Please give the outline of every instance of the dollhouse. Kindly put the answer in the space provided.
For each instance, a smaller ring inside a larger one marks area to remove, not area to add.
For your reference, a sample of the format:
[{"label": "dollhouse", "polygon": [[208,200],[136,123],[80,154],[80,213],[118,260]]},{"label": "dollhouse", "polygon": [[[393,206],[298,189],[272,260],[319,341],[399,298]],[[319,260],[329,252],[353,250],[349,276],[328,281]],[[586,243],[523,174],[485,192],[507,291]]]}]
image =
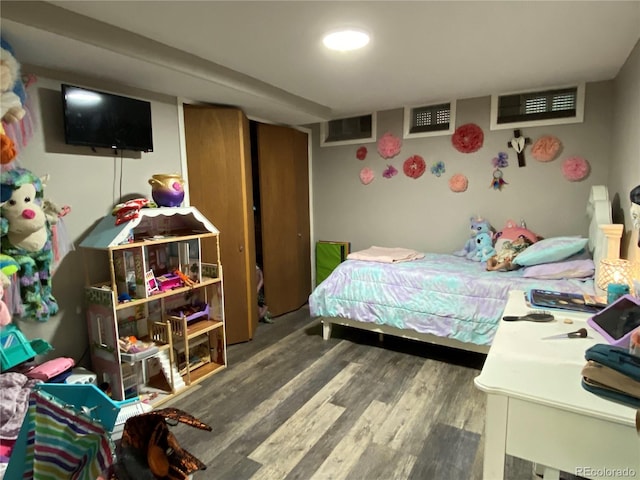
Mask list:
[{"label": "dollhouse", "polygon": [[[141,208],[135,218],[116,226],[115,216],[106,215],[80,244],[84,254],[86,282],[86,312],[92,367],[113,398],[120,401],[141,396],[155,407],[226,367],[226,350],[222,271],[220,261],[219,230],[194,207]],[[98,266],[96,255],[103,257],[106,251],[108,258],[108,273]],[[107,277],[95,282],[91,273],[96,271]],[[201,261],[204,254],[209,262]]]}]

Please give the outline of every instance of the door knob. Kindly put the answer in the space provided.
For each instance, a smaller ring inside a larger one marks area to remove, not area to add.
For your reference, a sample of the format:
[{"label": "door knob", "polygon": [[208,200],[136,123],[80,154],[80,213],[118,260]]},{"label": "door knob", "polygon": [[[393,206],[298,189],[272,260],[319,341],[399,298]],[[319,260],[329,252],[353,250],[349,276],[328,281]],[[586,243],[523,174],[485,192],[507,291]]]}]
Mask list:
[{"label": "door knob", "polygon": [[244,249],[243,245],[239,245],[239,251],[241,254],[244,250]]},{"label": "door knob", "polygon": [[302,238],[302,234],[300,233],[299,233],[296,235],[300,238]]}]

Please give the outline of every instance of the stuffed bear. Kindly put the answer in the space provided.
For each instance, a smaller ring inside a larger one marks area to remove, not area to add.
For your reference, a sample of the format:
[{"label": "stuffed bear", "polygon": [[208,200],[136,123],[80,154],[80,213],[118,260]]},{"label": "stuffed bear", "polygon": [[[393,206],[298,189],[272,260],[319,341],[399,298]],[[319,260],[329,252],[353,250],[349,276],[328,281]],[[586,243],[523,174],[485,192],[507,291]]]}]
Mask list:
[{"label": "stuffed bear", "polygon": [[44,321],[58,312],[58,305],[52,294],[51,281],[51,271],[53,256],[50,225],[41,206],[43,191],[41,180],[30,171],[22,168],[15,168],[1,173],[1,197],[0,242],[3,253],[11,256],[19,265],[18,277],[20,285],[20,295],[23,306],[20,318]]},{"label": "stuffed bear", "polygon": [[481,262],[485,262],[496,254],[496,250],[493,246],[492,236],[488,233],[483,232],[476,235],[475,239],[476,247],[475,253],[471,260]]},{"label": "stuffed bear", "polygon": [[470,237],[467,241],[462,249],[454,252],[453,255],[464,257],[468,259],[475,260],[477,244],[475,237],[480,233],[484,233],[491,234],[492,228],[489,222],[481,217],[470,217]]}]

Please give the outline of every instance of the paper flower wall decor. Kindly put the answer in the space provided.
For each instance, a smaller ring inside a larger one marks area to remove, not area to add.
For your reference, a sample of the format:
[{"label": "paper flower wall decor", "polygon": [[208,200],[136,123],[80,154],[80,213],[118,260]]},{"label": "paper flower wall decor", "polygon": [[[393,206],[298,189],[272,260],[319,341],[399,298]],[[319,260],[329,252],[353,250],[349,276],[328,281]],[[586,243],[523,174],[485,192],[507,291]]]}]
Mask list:
[{"label": "paper flower wall decor", "polygon": [[494,168],[504,168],[508,166],[508,154],[504,152],[499,152],[497,157],[492,158],[492,164]]},{"label": "paper flower wall decor", "polygon": [[359,176],[361,181],[364,185],[368,185],[369,184],[374,180],[375,176],[375,175],[372,169],[368,167],[364,167],[360,172]]},{"label": "paper flower wall decor", "polygon": [[363,160],[366,158],[368,151],[366,147],[364,146],[362,146],[358,148],[356,154],[356,158],[359,160]]},{"label": "paper flower wall decor", "polygon": [[400,151],[402,143],[399,138],[390,133],[385,133],[378,141],[377,148],[378,152],[382,158],[387,159],[391,158],[397,155]]},{"label": "paper flower wall decor", "polygon": [[460,126],[456,129],[451,140],[455,149],[463,153],[471,153],[480,149],[483,145],[484,135],[482,130],[478,125],[471,123]]},{"label": "paper flower wall decor", "polygon": [[405,160],[403,166],[403,170],[406,176],[416,179],[423,175],[426,168],[426,165],[424,160],[421,156],[417,155],[413,155]]},{"label": "paper flower wall decor", "polygon": [[557,137],[550,135],[546,135],[539,138],[534,144],[531,149],[531,153],[535,159],[541,162],[548,162],[554,160],[558,154],[561,148],[561,142]]},{"label": "paper flower wall decor", "polygon": [[445,174],[445,166],[444,162],[440,161],[436,162],[432,165],[430,170],[432,174],[438,177],[440,177],[444,172]]},{"label": "paper flower wall decor", "polygon": [[452,191],[458,193],[466,191],[468,186],[468,180],[466,176],[462,174],[455,174],[450,178],[449,182],[449,186]]},{"label": "paper flower wall decor", "polygon": [[590,165],[587,160],[583,158],[578,156],[568,158],[563,162],[562,169],[563,174],[566,179],[570,181],[580,181],[587,177],[590,172]]},{"label": "paper flower wall decor", "polygon": [[389,179],[396,175],[397,175],[398,171],[396,168],[391,165],[388,165],[386,169],[385,169],[383,173],[383,177]]}]

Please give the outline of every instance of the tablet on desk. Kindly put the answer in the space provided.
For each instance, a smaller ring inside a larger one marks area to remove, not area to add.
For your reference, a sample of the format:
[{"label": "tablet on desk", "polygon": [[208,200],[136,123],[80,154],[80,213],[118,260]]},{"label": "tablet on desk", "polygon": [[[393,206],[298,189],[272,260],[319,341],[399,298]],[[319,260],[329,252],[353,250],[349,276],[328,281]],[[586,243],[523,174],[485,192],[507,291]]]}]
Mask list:
[{"label": "tablet on desk", "polygon": [[640,300],[628,294],[621,297],[604,309],[587,320],[587,323],[604,337],[608,343],[626,348],[629,346],[631,333],[640,326]]}]

